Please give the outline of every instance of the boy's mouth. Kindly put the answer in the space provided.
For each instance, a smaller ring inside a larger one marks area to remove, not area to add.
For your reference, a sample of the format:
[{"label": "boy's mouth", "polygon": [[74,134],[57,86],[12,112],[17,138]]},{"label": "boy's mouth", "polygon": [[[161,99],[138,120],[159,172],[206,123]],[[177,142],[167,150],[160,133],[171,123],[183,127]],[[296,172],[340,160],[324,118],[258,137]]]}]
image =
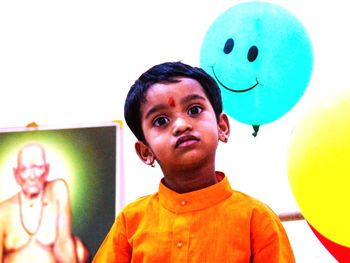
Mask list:
[{"label": "boy's mouth", "polygon": [[198,142],[199,140],[198,138],[192,135],[185,135],[183,136],[182,136],[176,141],[175,148],[178,148],[185,147],[189,146]]}]

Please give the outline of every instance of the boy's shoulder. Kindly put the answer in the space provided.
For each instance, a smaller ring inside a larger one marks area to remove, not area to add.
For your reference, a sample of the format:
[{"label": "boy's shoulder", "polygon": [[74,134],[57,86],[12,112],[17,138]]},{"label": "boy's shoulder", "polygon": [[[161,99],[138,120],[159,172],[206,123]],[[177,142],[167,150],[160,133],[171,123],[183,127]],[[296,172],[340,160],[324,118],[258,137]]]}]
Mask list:
[{"label": "boy's shoulder", "polygon": [[242,211],[244,210],[252,216],[257,217],[268,217],[274,220],[277,220],[278,216],[277,215],[271,208],[271,207],[262,201],[246,193],[239,191],[234,190],[232,197],[234,205],[237,209]]},{"label": "boy's shoulder", "polygon": [[140,197],[126,205],[122,210],[121,213],[127,215],[131,215],[137,213],[142,213],[151,208],[155,206],[154,205],[158,203],[158,193],[159,192],[143,196]]},{"label": "boy's shoulder", "polygon": [[235,202],[240,202],[245,203],[249,205],[265,206],[265,203],[249,194],[246,193],[238,190],[233,190],[233,193],[232,198],[233,198]]}]

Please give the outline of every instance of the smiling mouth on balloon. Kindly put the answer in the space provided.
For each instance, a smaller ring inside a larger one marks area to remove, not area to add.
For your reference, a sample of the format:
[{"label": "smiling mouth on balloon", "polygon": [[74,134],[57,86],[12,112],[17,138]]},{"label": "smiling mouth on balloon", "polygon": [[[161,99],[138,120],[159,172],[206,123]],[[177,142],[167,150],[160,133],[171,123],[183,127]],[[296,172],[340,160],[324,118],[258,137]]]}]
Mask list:
[{"label": "smiling mouth on balloon", "polygon": [[233,89],[228,87],[220,81],[216,75],[214,68],[214,66],[212,66],[212,70],[215,78],[216,80],[221,86],[230,91],[239,93],[244,92],[246,92],[253,89],[254,88],[258,85],[260,84],[257,78],[256,79],[256,83],[252,86],[246,89],[240,90]]}]

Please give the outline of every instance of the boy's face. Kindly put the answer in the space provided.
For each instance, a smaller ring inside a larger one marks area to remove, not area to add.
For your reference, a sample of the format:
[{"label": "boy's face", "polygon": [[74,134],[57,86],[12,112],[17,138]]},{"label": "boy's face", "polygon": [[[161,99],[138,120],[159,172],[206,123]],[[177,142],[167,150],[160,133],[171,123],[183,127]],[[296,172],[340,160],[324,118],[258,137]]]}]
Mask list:
[{"label": "boy's face", "polygon": [[[141,124],[147,145],[140,142],[136,143],[136,150],[140,157],[145,163],[150,164],[156,159],[160,165],[164,173],[177,171],[199,165],[203,162],[215,162],[215,153],[219,139],[225,141],[229,133],[229,126],[227,116],[222,113],[218,122],[216,118],[214,110],[201,85],[195,80],[187,78],[178,78],[179,82],[175,83],[159,83],[155,84],[148,89],[146,93],[146,102],[142,103],[140,108],[141,116]],[[222,130],[226,131],[226,137],[222,136]]]}]

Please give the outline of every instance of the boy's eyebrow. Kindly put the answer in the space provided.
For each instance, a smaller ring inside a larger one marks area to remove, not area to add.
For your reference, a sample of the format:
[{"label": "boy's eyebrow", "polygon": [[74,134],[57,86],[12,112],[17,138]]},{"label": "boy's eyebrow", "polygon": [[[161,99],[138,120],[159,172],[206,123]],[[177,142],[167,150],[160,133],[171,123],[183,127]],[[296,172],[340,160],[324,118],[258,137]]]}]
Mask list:
[{"label": "boy's eyebrow", "polygon": [[188,95],[185,97],[181,99],[181,102],[182,104],[187,103],[193,100],[199,99],[202,100],[206,100],[206,98],[198,94],[191,94],[189,95]]},{"label": "boy's eyebrow", "polygon": [[[158,104],[154,106],[145,114],[145,118],[146,120],[149,116],[158,111],[165,110],[163,109],[169,108],[169,105],[167,104]],[[189,102],[193,100],[199,99],[202,100],[206,100],[206,98],[205,97],[198,94],[190,94],[181,99],[181,103],[184,104]]]},{"label": "boy's eyebrow", "polygon": [[156,112],[162,110],[166,109],[169,106],[166,104],[158,104],[154,106],[146,113],[145,118],[146,119],[151,115]]}]

